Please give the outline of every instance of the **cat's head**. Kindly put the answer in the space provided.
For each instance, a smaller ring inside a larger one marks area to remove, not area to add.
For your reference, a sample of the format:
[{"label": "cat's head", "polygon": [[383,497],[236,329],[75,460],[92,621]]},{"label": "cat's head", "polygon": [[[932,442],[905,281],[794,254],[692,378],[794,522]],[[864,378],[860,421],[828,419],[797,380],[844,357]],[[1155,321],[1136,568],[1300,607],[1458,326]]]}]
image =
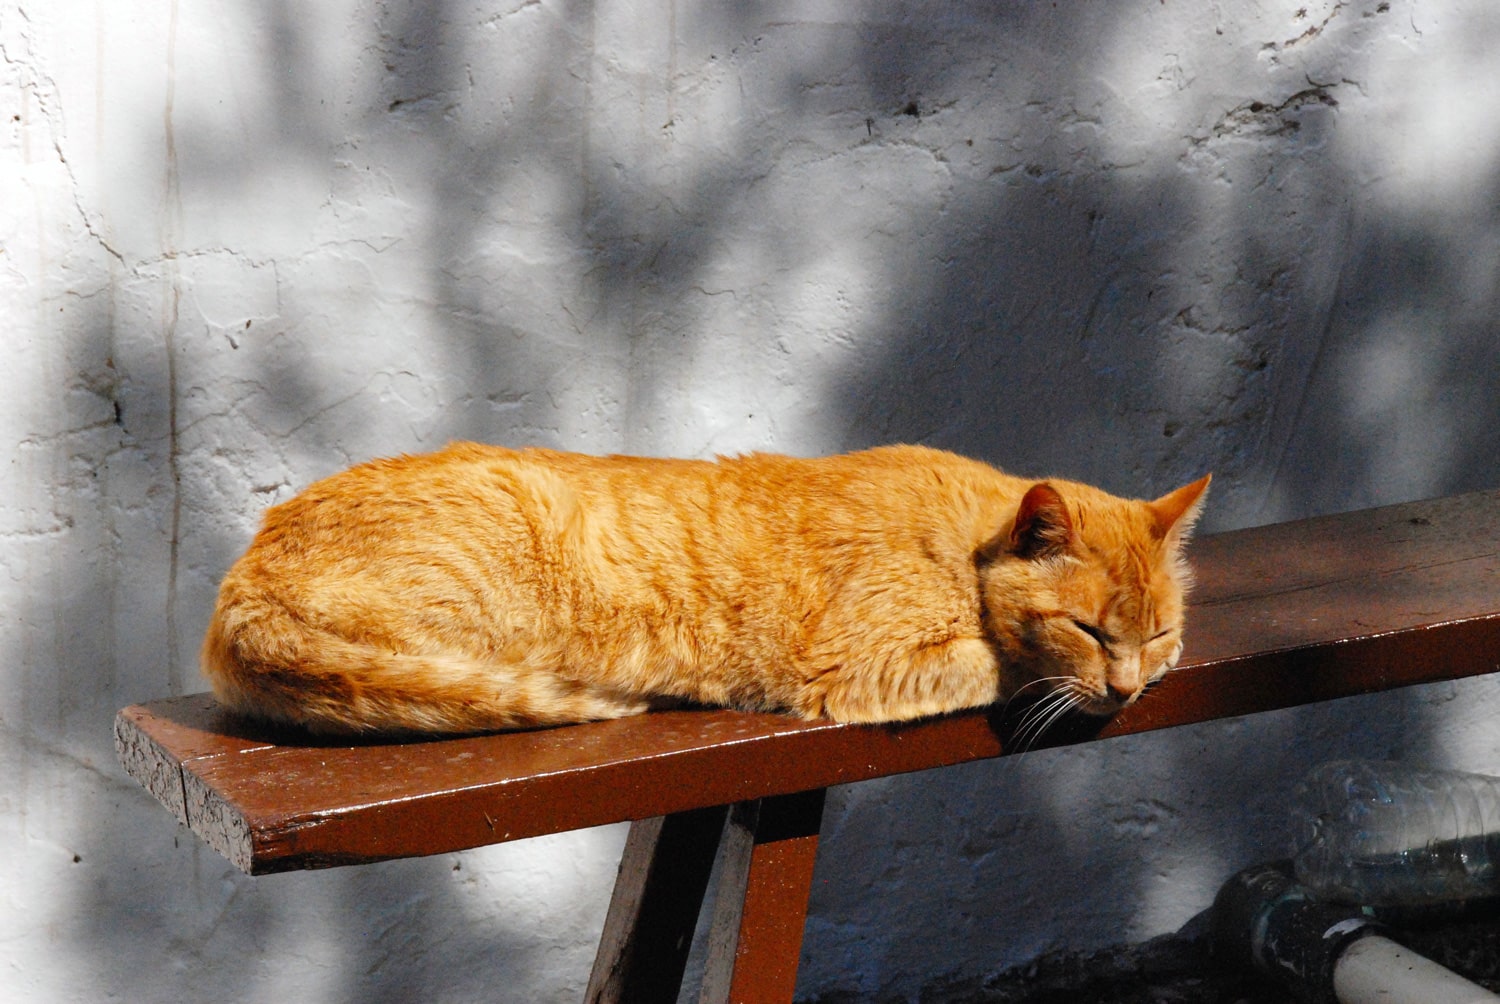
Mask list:
[{"label": "cat's head", "polygon": [[1110,714],[1135,700],[1145,688],[1175,666],[1181,652],[1186,590],[1191,579],[1181,548],[1199,513],[1209,475],[1153,501],[1123,500],[1082,484],[1046,481],[1032,485],[1019,502],[1013,521],[981,553],[981,576],[987,629],[1011,671],[1010,693],[1065,695],[1072,706],[1094,715]]}]

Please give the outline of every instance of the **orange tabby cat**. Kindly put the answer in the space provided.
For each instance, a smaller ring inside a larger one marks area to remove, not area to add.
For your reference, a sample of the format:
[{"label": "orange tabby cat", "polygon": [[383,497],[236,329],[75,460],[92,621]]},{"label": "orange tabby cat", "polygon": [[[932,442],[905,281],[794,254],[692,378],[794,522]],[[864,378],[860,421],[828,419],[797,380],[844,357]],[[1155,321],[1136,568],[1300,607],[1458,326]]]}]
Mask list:
[{"label": "orange tabby cat", "polygon": [[946,452],[902,445],[815,460],[758,454],[713,462],[607,457],[457,443],[438,453],[374,461],[325,479],[271,510],[248,551],[227,573],[204,645],[203,666],[221,702],[234,709],[323,731],[463,732],[571,722],[636,714],[658,699],[676,699],[855,722],[902,720],[994,703],[1033,683],[1094,715],[1114,712],[1173,666],[1180,652],[1187,570],[1179,552],[1209,477],[1150,502],[1122,500],[1080,483],[1028,481]]}]

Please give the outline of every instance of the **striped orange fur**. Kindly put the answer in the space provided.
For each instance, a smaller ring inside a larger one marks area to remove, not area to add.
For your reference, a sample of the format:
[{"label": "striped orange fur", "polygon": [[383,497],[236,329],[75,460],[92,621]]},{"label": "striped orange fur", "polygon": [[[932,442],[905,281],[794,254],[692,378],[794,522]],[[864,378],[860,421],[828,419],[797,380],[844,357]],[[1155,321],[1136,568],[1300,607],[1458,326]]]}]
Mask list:
[{"label": "striped orange fur", "polygon": [[203,647],[202,666],[221,702],[243,712],[330,732],[462,732],[546,725],[635,714],[660,701],[680,700],[858,722],[904,720],[992,703],[1025,688],[1062,694],[1091,714],[1115,711],[1174,664],[1180,649],[1187,570],[1180,549],[1208,483],[1207,477],[1152,502],[1122,500],[1080,483],[1027,480],[943,451],[901,445],[814,460],[762,454],[708,461],[605,457],[460,443],[436,453],[374,461],[326,478],[270,511],[248,551],[226,574]]}]

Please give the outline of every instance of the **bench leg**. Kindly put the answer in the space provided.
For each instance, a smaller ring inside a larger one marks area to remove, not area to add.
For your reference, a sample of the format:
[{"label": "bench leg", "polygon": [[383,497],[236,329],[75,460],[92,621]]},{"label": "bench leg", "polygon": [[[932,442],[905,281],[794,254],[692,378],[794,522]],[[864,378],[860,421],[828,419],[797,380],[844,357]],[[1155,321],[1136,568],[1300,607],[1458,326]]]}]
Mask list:
[{"label": "bench leg", "polygon": [[588,1004],[625,1004],[650,1001],[676,1002],[683,973],[728,807],[718,806],[632,822],[585,999]]},{"label": "bench leg", "polygon": [[794,795],[772,797],[735,805],[725,830],[723,860],[699,1004],[789,1004],[793,997],[826,790],[821,789]]}]

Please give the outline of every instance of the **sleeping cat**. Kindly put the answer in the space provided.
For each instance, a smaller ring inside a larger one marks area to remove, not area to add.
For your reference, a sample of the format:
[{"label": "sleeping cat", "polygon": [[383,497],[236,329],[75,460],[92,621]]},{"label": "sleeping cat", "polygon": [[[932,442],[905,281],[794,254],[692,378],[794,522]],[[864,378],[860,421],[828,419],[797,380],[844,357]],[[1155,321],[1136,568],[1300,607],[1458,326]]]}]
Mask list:
[{"label": "sleeping cat", "polygon": [[813,460],[761,454],[709,461],[605,457],[460,443],[433,454],[372,461],[323,480],[267,512],[263,527],[224,580],[203,648],[203,667],[220,701],[231,709],[324,732],[472,732],[625,716],[670,699],[856,722],[903,720],[991,704],[1032,686],[1090,714],[1112,714],[1176,664],[1180,653],[1187,569],[1180,551],[1209,481],[1208,476],[1152,502],[1126,501],[1077,482],[1025,480],[947,452],[902,445]]}]

